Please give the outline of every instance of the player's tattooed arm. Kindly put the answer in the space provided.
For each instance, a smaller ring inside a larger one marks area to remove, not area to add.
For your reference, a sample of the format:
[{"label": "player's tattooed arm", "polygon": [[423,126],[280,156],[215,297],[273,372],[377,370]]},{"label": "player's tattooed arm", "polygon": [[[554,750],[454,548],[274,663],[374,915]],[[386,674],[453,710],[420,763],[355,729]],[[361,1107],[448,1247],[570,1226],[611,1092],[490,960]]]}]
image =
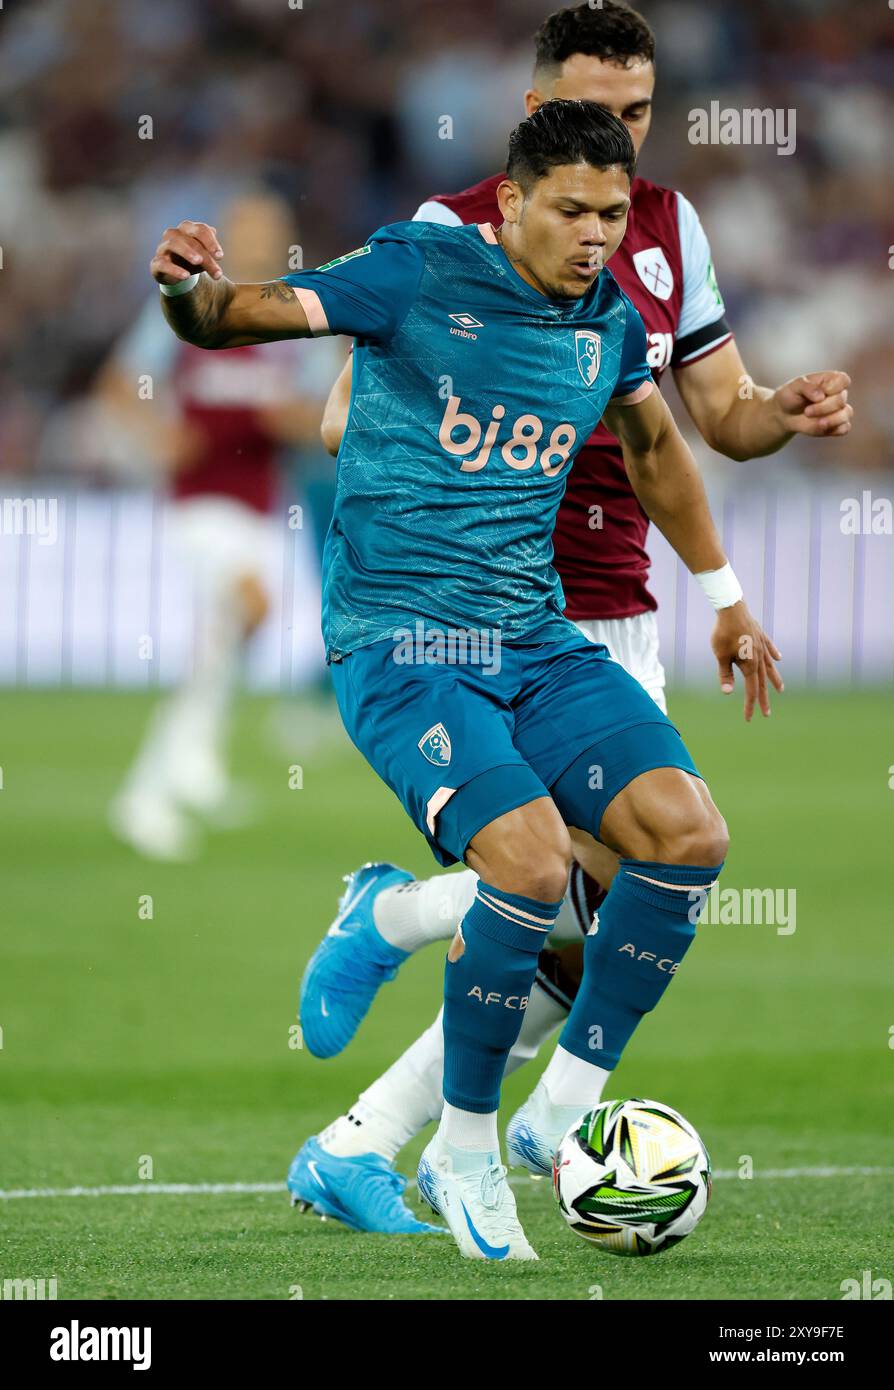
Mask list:
[{"label": "player's tattooed arm", "polygon": [[187,294],[161,296],[162,312],[178,338],[210,350],[312,335],[306,315],[294,292],[281,280],[258,284],[232,282],[224,276],[218,261],[224,254],[213,225],[184,220],[175,228],[167,228],[149,267],[157,284],[166,285],[181,283],[198,273],[198,283]]},{"label": "player's tattooed arm", "polygon": [[[610,404],[603,421],[621,443],[628,476],[641,505],[694,575],[723,568],[727,561],[712,516],[700,472],[660,393],[654,390],[635,405]],[[739,666],[745,682],[744,714],[750,720],[756,703],[764,715],[769,714],[768,684],[781,691],[783,682],[774,662],[781,658],[778,649],[753,619],[743,600],[718,611],[712,642],[723,693],[733,690],[733,666]]]}]

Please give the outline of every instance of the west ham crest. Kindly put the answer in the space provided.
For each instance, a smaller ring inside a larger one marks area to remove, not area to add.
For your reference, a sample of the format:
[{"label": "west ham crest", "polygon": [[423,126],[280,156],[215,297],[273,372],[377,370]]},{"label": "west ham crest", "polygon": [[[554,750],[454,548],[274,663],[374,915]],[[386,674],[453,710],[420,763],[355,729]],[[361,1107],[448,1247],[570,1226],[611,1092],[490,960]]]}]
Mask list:
[{"label": "west ham crest", "polygon": [[577,330],[575,334],[575,342],[577,363],[580,374],[586,386],[591,387],[595,382],[599,371],[601,360],[601,338],[599,334],[589,330]]},{"label": "west ham crest", "polygon": [[671,297],[674,285],[673,274],[662,248],[656,246],[635,252],[632,258],[634,266],[641,281],[656,298],[665,301]]},{"label": "west ham crest", "polygon": [[446,767],[450,764],[452,750],[450,737],[443,724],[439,722],[430,728],[418,742],[418,747],[425,758],[436,767]]}]

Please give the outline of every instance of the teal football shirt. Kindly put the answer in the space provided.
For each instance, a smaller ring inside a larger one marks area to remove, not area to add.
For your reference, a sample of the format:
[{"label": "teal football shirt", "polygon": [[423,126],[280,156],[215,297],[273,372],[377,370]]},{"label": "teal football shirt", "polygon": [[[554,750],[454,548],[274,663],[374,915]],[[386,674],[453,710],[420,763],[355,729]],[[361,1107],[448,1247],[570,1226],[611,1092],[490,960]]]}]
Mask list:
[{"label": "teal football shirt", "polygon": [[314,334],[347,334],[356,338],[349,419],[338,457],[336,503],[323,557],[323,633],[329,660],[423,622],[441,628],[498,631],[503,642],[566,633],[562,587],[551,562],[553,525],[575,452],[586,442],[611,398],[627,397],[651,381],[643,320],[606,268],[579,300],[548,300],[516,273],[490,225],[453,227],[406,221],[381,228],[364,247],[317,269],[283,276],[303,304]]}]

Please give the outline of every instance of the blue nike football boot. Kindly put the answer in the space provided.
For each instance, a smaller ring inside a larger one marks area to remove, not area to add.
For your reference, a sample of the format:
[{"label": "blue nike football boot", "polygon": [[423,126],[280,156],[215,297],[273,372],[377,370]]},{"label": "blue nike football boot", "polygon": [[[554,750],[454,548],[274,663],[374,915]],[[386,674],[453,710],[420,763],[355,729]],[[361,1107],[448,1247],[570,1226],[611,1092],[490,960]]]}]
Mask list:
[{"label": "blue nike football boot", "polygon": [[410,953],[389,944],[379,933],[373,920],[373,902],[380,891],[412,880],[412,875],[390,863],[369,863],[345,877],[346,889],[339,903],[339,912],[305,969],[300,990],[300,1019],[304,1041],[312,1054],[319,1058],[328,1058],[338,1054],[349,1044],[370,1007],[380,986],[393,978]]},{"label": "blue nike football boot", "polygon": [[409,1180],[392,1168],[383,1156],[369,1153],[353,1157],[338,1157],[325,1151],[315,1135],[305,1142],[292,1161],[286,1181],[293,1205],[339,1221],[354,1230],[390,1234],[447,1234],[444,1228],[417,1220],[401,1196]]}]

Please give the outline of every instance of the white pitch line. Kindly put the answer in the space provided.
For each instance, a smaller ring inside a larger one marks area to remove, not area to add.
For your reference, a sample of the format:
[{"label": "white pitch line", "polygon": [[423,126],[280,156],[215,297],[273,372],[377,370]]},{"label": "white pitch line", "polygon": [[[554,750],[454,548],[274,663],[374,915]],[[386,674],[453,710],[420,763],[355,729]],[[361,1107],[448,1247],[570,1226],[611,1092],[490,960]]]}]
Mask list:
[{"label": "white pitch line", "polygon": [[210,1195],[233,1194],[286,1193],[285,1180],[277,1183],[157,1183],[150,1181],[132,1185],[112,1185],[92,1187],[77,1186],[68,1188],[43,1188],[0,1190],[0,1200],[10,1200],[32,1198],[130,1196],[157,1195]]},{"label": "white pitch line", "polygon": [[[111,1185],[91,1187],[78,1186],[66,1188],[39,1188],[0,1190],[0,1200],[7,1201],[20,1199],[86,1197],[168,1195],[286,1194],[285,1182],[247,1183],[157,1183],[148,1181],[132,1185]],[[894,1175],[894,1167],[862,1166],[843,1166],[839,1167],[799,1167],[756,1170],[752,1177],[770,1180],[812,1178],[824,1179],[851,1176],[869,1176],[874,1177]],[[737,1169],[723,1169],[713,1172],[713,1179],[720,1180],[741,1178]],[[514,1177],[509,1180],[514,1185],[524,1184],[528,1178]]]},{"label": "white pitch line", "polygon": [[[835,1178],[845,1176],[889,1176],[894,1174],[894,1167],[874,1166],[850,1166],[830,1167],[802,1167],[755,1170],[753,1176],[757,1178],[774,1179],[819,1178]],[[742,1178],[738,1169],[716,1171],[712,1177],[719,1179]]]}]

